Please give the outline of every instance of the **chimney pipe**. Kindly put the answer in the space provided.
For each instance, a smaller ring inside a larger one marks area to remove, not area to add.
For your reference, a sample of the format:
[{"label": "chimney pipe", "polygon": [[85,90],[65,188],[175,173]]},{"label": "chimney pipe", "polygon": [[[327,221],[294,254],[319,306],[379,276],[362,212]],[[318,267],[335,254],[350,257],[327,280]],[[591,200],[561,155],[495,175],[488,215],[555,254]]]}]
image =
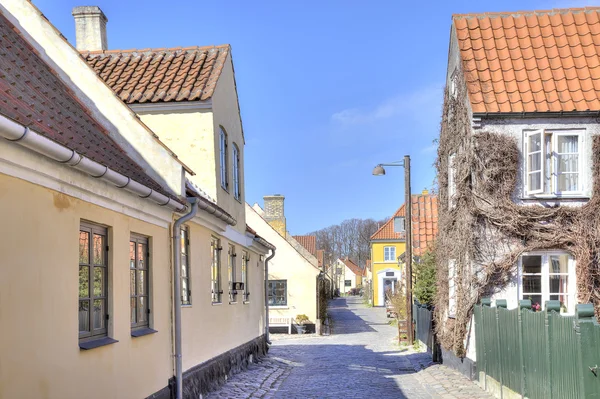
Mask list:
[{"label": "chimney pipe", "polygon": [[79,6],[73,8],[72,13],[75,20],[76,34],[76,48],[80,51],[87,51],[108,50],[107,41],[106,25],[108,21],[105,15],[99,7],[95,6]]}]

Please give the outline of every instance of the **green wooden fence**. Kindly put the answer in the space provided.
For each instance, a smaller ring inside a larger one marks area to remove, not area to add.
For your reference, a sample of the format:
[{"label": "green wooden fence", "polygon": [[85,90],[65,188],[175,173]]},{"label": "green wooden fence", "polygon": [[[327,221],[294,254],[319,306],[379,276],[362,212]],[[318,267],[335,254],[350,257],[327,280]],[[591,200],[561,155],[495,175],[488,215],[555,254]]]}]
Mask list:
[{"label": "green wooden fence", "polygon": [[525,397],[532,399],[553,399],[600,398],[600,327],[594,317],[594,309],[591,304],[577,305],[576,316],[560,316],[560,301],[546,301],[546,310],[542,312],[532,312],[530,300],[520,301],[518,309],[507,310],[505,300],[496,300],[496,307],[490,307],[490,299],[484,299],[474,310],[477,359],[477,367],[480,383],[489,391],[502,398]]}]

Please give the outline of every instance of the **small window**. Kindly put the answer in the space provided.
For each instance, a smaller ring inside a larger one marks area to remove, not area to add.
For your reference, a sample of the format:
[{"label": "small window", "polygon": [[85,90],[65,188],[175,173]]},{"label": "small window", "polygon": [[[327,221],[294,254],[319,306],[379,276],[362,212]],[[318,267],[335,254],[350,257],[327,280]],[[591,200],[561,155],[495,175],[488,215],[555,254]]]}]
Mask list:
[{"label": "small window", "polygon": [[448,155],[448,204],[450,209],[454,208],[455,202],[456,189],[455,170],[455,154]]},{"label": "small window", "polygon": [[449,292],[448,317],[455,318],[456,308],[456,286],[455,288],[456,273],[455,260],[448,260],[448,279]]},{"label": "small window", "polygon": [[403,217],[394,217],[394,232],[396,233],[400,233],[405,231],[405,218]]},{"label": "small window", "polygon": [[81,223],[79,237],[79,336],[80,342],[107,337],[108,309],[108,283],[109,277],[107,228],[87,223]]},{"label": "small window", "polygon": [[227,154],[228,150],[227,134],[221,126],[220,131],[220,141],[219,139],[220,147],[220,172],[221,186],[226,190],[228,190],[228,158]]},{"label": "small window", "polygon": [[389,262],[396,261],[396,248],[393,246],[388,246],[384,247],[384,260],[385,262]]},{"label": "small window", "polygon": [[243,301],[248,303],[250,294],[249,289],[249,280],[248,275],[250,260],[250,256],[247,251],[243,251],[242,264],[242,281],[244,289],[243,290]]},{"label": "small window", "polygon": [[149,315],[150,311],[149,304],[149,269],[148,262],[149,258],[148,239],[149,238],[132,234],[130,240],[130,295],[131,329],[142,328],[147,328],[149,325]]},{"label": "small window", "polygon": [[352,284],[351,285],[351,280],[345,280],[345,285],[346,287],[350,287]]},{"label": "small window", "polygon": [[458,90],[458,72],[456,69],[452,74],[450,79],[449,86],[449,93],[452,98],[455,99],[457,98]]},{"label": "small window", "polygon": [[573,313],[575,309],[575,262],[572,256],[565,252],[542,252],[538,253],[529,253],[521,256],[519,269],[520,275],[520,299],[530,299],[533,307],[542,310],[544,309],[545,302],[549,300],[559,300],[561,304],[561,313]]},{"label": "small window", "polygon": [[268,280],[268,302],[269,306],[287,306],[287,280]]},{"label": "small window", "polygon": [[211,283],[212,303],[221,303],[222,298],[221,281],[220,253],[222,249],[220,245],[220,240],[213,237],[211,240]]},{"label": "small window", "polygon": [[558,131],[536,130],[525,132],[524,136],[525,170],[524,180],[525,184],[525,190],[528,195],[565,195],[580,194],[582,190],[580,156],[582,152],[582,138],[581,131]]},{"label": "small window", "polygon": [[236,287],[236,277],[237,279],[236,270],[236,257],[235,246],[229,244],[228,259],[228,269],[229,291],[229,299],[230,303],[235,303],[237,300],[237,295],[238,293]]},{"label": "small window", "polygon": [[396,274],[393,272],[387,272],[385,273],[386,277],[392,277]]},{"label": "small window", "polygon": [[181,245],[181,301],[182,305],[191,305],[190,271],[189,240],[189,229],[186,227],[182,227],[180,235]]},{"label": "small window", "polygon": [[234,142],[233,151],[233,174],[234,192],[234,196],[236,200],[241,200],[240,177],[240,153],[238,147]]}]

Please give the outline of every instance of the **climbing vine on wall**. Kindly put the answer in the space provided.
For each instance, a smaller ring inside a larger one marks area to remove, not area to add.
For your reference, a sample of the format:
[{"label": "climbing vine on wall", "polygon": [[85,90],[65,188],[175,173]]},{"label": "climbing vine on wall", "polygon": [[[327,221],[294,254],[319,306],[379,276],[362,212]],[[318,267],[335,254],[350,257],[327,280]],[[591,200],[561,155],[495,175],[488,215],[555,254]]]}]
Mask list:
[{"label": "climbing vine on wall", "polygon": [[[598,313],[600,302],[600,195],[600,135],[593,138],[593,160],[592,173],[594,181],[592,198],[583,207],[565,206],[522,205],[514,202],[516,186],[521,183],[519,175],[520,151],[514,137],[490,131],[472,132],[464,84],[458,84],[457,96],[449,96],[446,91],[436,165],[440,190],[439,231],[436,248],[437,290],[435,314],[438,336],[443,347],[452,350],[461,357],[465,354],[464,342],[469,330],[473,307],[482,297],[489,296],[505,287],[516,273],[518,257],[524,252],[547,249],[562,249],[570,252],[577,261],[578,302],[594,302]],[[447,318],[449,302],[449,277],[448,268],[450,259],[454,261],[454,289],[456,301],[453,318]],[[448,196],[449,162],[451,162],[456,190],[450,201]]]}]

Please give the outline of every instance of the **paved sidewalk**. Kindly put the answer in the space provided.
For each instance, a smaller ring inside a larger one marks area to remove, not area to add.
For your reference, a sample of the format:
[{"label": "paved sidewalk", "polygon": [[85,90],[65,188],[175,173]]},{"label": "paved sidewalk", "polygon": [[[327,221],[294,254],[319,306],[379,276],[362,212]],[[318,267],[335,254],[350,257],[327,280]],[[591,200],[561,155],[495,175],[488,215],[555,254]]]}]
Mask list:
[{"label": "paved sidewalk", "polygon": [[444,366],[432,364],[429,355],[398,346],[395,340],[397,329],[388,324],[384,309],[364,307],[360,298],[338,298],[330,303],[329,312],[333,319],[333,334],[329,336],[276,336],[268,356],[244,372],[232,377],[222,389],[209,395],[209,399],[224,398],[290,398],[367,398],[374,395],[377,399],[388,398],[493,398],[464,376]]}]

